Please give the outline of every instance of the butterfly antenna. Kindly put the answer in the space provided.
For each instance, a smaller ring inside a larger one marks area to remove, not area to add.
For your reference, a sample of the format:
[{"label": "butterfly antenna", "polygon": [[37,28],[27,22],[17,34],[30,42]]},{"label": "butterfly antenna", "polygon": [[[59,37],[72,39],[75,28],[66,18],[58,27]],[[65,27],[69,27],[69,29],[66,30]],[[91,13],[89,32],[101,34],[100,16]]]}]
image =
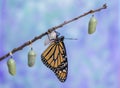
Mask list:
[{"label": "butterfly antenna", "polygon": [[76,38],[65,38],[63,39],[74,40],[79,40]]}]

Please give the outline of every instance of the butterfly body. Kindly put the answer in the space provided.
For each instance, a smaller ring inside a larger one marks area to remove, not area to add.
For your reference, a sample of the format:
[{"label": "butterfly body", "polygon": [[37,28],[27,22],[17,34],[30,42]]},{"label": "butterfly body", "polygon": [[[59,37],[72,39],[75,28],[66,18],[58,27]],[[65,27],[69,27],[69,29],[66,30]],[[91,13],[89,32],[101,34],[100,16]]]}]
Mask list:
[{"label": "butterfly body", "polygon": [[68,65],[66,53],[66,49],[63,40],[64,42],[64,36],[63,36],[58,37],[57,35],[56,39],[53,40],[50,44],[48,48],[42,53],[41,58],[42,62],[49,68],[54,72],[57,77],[61,82],[65,82],[65,81],[67,77],[68,69]]}]

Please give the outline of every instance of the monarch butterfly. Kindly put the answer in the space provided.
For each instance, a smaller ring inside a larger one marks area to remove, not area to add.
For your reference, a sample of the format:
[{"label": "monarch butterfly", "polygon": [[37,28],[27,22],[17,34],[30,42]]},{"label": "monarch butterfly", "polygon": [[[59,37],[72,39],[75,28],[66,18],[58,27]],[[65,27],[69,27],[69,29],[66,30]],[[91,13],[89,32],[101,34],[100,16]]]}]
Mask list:
[{"label": "monarch butterfly", "polygon": [[49,68],[53,71],[59,80],[59,81],[64,82],[65,82],[65,81],[67,77],[68,69],[68,65],[66,53],[66,49],[63,41],[64,40],[64,36],[57,37],[60,35],[56,35],[56,39],[53,39],[53,40],[50,44],[48,48],[42,53],[41,58],[42,62]]}]

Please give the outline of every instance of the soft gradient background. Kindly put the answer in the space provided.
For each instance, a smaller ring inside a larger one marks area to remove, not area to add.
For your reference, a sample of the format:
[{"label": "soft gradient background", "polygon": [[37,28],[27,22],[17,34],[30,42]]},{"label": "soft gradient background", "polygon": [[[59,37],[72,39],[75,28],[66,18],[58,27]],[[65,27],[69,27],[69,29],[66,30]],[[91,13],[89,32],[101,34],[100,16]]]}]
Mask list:
[{"label": "soft gradient background", "polygon": [[48,47],[44,45],[45,36],[40,40],[39,40],[32,44],[34,49],[37,54],[36,65],[32,68],[27,67],[27,54],[30,49],[29,46],[18,52],[13,55],[14,59],[16,60],[17,68],[17,73],[15,77],[11,76],[8,72],[7,65],[6,63],[9,57],[4,60],[0,62],[0,88],[120,88],[119,83],[120,85],[120,69],[119,71],[120,63],[120,30],[118,27],[119,21],[118,21],[120,13],[119,12],[119,1],[115,0],[57,0],[0,0],[0,56],[4,55],[10,51],[14,48],[20,45],[38,35],[48,30],[47,29],[57,25],[63,22],[90,10],[95,9],[101,7],[106,2],[108,6],[108,9],[102,11],[94,14],[97,19],[98,23],[96,32],[92,35],[87,34],[88,28],[88,22],[91,16],[91,15],[84,17],[79,20],[69,24],[65,26],[58,30],[61,34],[68,38],[78,38],[78,40],[64,40],[66,46],[68,59],[69,67],[68,77],[65,83],[61,83],[56,77],[52,71],[50,70],[41,62],[40,57],[41,53]]}]

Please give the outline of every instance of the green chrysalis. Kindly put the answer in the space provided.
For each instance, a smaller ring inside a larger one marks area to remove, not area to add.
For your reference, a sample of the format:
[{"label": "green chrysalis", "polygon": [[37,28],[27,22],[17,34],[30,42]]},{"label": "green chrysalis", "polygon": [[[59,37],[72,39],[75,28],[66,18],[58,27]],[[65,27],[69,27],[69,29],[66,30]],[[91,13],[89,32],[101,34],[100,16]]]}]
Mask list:
[{"label": "green chrysalis", "polygon": [[8,70],[10,74],[14,76],[16,73],[16,64],[14,59],[12,58],[10,58],[7,62]]},{"label": "green chrysalis", "polygon": [[93,34],[96,30],[97,21],[95,17],[94,16],[93,14],[92,17],[90,19],[88,27],[88,34]]},{"label": "green chrysalis", "polygon": [[31,49],[28,53],[28,66],[31,67],[35,64],[36,54],[32,48]]}]

